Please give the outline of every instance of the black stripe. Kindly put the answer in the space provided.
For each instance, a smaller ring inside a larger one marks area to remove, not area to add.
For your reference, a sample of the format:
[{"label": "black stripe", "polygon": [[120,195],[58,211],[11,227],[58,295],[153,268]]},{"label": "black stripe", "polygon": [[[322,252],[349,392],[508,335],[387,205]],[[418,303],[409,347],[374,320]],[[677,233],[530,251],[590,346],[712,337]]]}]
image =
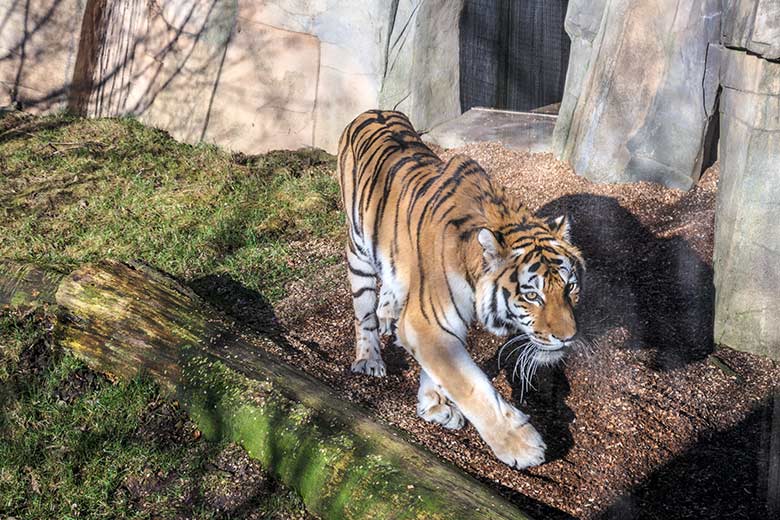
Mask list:
[{"label": "black stripe", "polygon": [[370,278],[376,277],[374,273],[370,273],[354,268],[348,261],[348,268],[351,273],[357,276],[358,276]]},{"label": "black stripe", "polygon": [[360,289],[357,291],[352,292],[352,297],[355,299],[360,298],[365,292],[370,291],[375,291],[375,287],[368,286],[370,287],[364,287]]}]

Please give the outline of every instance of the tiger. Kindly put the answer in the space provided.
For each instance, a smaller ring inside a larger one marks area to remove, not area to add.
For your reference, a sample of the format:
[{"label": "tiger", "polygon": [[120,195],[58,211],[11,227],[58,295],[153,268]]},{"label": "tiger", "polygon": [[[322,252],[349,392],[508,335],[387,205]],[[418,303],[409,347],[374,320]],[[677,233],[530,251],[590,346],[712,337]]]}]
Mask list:
[{"label": "tiger", "polygon": [[348,234],[346,251],[348,276],[352,295],[356,341],[352,372],[380,377],[387,375],[379,337],[390,334],[420,365],[417,414],[426,421],[459,430],[468,419],[499,460],[518,470],[543,463],[546,445],[525,414],[503,398],[467,351],[466,336],[475,319],[492,335],[526,335],[538,364],[554,364],[572,344],[578,331],[575,314],[584,262],[580,250],[571,243],[568,217],[538,218],[494,182],[478,162],[459,154],[445,162],[426,145],[403,112],[372,110],[360,114],[344,129],[338,144],[337,173]]}]

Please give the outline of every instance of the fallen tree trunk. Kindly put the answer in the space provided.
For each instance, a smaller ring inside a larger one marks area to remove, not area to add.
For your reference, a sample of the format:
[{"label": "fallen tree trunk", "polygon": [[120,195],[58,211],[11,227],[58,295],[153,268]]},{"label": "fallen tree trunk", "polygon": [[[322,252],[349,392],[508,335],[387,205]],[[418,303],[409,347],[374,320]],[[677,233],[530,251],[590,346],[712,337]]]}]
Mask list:
[{"label": "fallen tree trunk", "polygon": [[144,264],[106,261],[83,267],[66,277],[20,264],[0,263],[0,306],[26,306],[55,301],[59,309],[58,329],[61,342],[92,368],[124,380],[144,372],[188,408],[189,415],[208,439],[229,439],[240,444],[269,471],[300,493],[309,511],[327,519],[368,518],[511,519],[528,518],[488,488],[424,450],[405,441],[401,433],[370,418],[365,410],[336,398],[322,383],[270,357],[260,343],[270,341],[242,331],[201,301],[191,290]]},{"label": "fallen tree trunk", "polygon": [[0,262],[0,307],[12,307],[18,309],[29,309],[55,303],[55,294],[64,275],[55,271],[42,269],[34,265],[5,260]]}]

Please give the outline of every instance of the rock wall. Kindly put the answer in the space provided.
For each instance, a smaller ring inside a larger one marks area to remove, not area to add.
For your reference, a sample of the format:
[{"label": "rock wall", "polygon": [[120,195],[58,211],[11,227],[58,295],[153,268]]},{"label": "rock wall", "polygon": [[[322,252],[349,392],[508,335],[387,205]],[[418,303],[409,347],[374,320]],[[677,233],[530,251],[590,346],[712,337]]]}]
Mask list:
[{"label": "rock wall", "polygon": [[715,341],[732,347],[780,359],[780,206],[780,0],[571,0],[565,26],[572,39],[571,57],[563,101],[553,138],[553,149],[580,174],[601,182],[654,181],[686,190],[697,180],[717,129],[720,134],[719,150],[720,172],[714,261],[715,303]]},{"label": "rock wall", "polygon": [[175,138],[189,142],[208,141],[250,154],[272,149],[318,146],[334,153],[343,127],[361,111],[379,106],[404,109],[422,130],[459,115],[457,23],[462,0],[157,0],[46,0],[0,0],[0,106],[16,102],[35,112],[66,108],[88,116],[135,115],[146,123],[169,131]]},{"label": "rock wall", "polygon": [[717,88],[717,54],[710,51],[720,38],[720,0],[571,0],[569,4],[565,27],[572,40],[567,81],[554,137],[554,149],[559,157],[570,162],[577,173],[597,182],[627,182],[643,180],[659,182],[671,187],[687,189],[698,179],[702,168],[703,145],[714,110]]},{"label": "rock wall", "polygon": [[386,16],[380,2],[353,3],[335,0],[315,2],[288,1],[260,2],[233,0],[170,0],[157,3],[140,0],[107,3],[106,37],[97,57],[98,67],[86,114],[92,116],[136,115],[145,123],[168,130],[175,138],[190,142],[207,141],[252,154],[272,149],[317,146],[334,151],[341,130],[348,119],[366,108],[376,106],[381,72],[381,52],[377,46],[359,46],[358,42],[386,39],[381,28],[365,22]]},{"label": "rock wall", "polygon": [[389,25],[391,29],[387,47],[382,85],[379,96],[379,106],[401,110],[408,115],[418,129],[426,130],[460,115],[458,22],[463,0],[393,0]]},{"label": "rock wall", "polygon": [[81,36],[81,23],[88,0],[0,0],[0,107],[20,101],[36,112],[65,108],[75,67]]},{"label": "rock wall", "polygon": [[723,0],[722,35],[722,42],[726,47],[747,50],[769,60],[774,60],[780,58],[780,3],[776,0]]},{"label": "rock wall", "polygon": [[780,228],[780,89],[780,62],[776,61],[780,47],[780,2],[757,1],[724,2],[724,47],[720,77],[722,89],[720,105],[721,132],[720,137],[720,175],[717,206],[714,264],[716,295],[715,322],[715,341],[739,349],[768,356],[780,360]]}]

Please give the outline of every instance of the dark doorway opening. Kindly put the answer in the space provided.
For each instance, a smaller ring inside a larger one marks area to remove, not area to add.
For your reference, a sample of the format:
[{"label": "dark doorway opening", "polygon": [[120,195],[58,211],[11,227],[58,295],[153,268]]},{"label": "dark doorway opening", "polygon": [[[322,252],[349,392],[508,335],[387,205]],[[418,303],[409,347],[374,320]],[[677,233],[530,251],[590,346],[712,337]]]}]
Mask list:
[{"label": "dark doorway opening", "polygon": [[[562,98],[569,55],[570,39],[563,29],[568,0],[465,0],[460,19],[460,100],[463,113],[473,107],[484,107],[520,111],[529,111],[559,103]],[[554,106],[544,111],[558,113]]]}]

